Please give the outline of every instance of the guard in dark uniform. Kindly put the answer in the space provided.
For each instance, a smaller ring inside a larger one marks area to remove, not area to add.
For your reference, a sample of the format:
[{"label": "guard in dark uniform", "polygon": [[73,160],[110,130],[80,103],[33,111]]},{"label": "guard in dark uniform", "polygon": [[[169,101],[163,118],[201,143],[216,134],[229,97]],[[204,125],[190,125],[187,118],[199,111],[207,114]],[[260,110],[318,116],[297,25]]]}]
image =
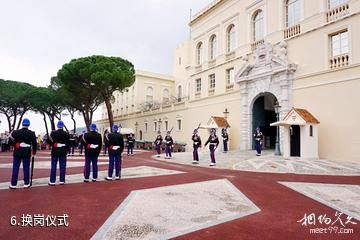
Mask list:
[{"label": "guard in dark uniform", "polygon": [[128,157],[130,154],[133,155],[133,152],[135,141],[134,135],[131,132],[127,137],[127,143],[128,145],[127,152]]},{"label": "guard in dark uniform", "polygon": [[157,156],[159,159],[161,152],[161,146],[163,139],[161,135],[161,133],[162,132],[158,131],[158,135],[155,140],[154,142],[155,148],[157,152]]},{"label": "guard in dark uniform", "polygon": [[92,165],[92,171],[93,177],[91,181],[96,182],[98,175],[98,157],[101,151],[102,145],[102,139],[101,134],[97,132],[97,128],[96,124],[92,123],[90,127],[90,132],[85,133],[83,137],[83,141],[85,144],[85,159],[84,178],[84,182],[89,182],[90,170],[90,165]]},{"label": "guard in dark uniform", "polygon": [[211,161],[210,166],[214,166],[216,165],[215,156],[215,150],[217,149],[219,142],[219,140],[216,134],[216,130],[213,128],[212,127],[210,135],[204,146],[204,150],[208,143],[209,145],[209,146]]},{"label": "guard in dark uniform", "polygon": [[30,188],[30,162],[31,154],[35,157],[37,148],[36,136],[34,132],[29,130],[30,123],[29,119],[25,118],[22,122],[22,129],[17,130],[13,131],[10,135],[9,144],[14,146],[13,159],[13,166],[11,182],[10,189],[15,189],[17,186],[18,174],[21,162],[23,163],[24,187],[25,188]]},{"label": "guard in dark uniform", "polygon": [[227,153],[228,149],[228,141],[229,139],[228,134],[226,128],[223,128],[222,131],[223,144],[224,150],[223,148],[224,153]]},{"label": "guard in dark uniform", "polygon": [[69,157],[70,155],[73,156],[74,156],[74,151],[76,144],[77,138],[76,140],[76,135],[74,133],[73,131],[70,135],[69,145],[71,145],[68,148]]},{"label": "guard in dark uniform", "polygon": [[262,144],[263,138],[263,134],[258,126],[256,129],[256,132],[254,133],[255,143],[256,153],[257,151],[256,156],[261,156]]},{"label": "guard in dark uniform", "polygon": [[109,166],[108,175],[105,179],[109,181],[113,180],[112,175],[113,177],[114,164],[115,166],[115,180],[119,180],[121,177],[121,173],[122,155],[121,157],[124,147],[124,143],[123,136],[118,132],[119,128],[117,125],[113,125],[112,129],[113,131],[114,132],[108,134],[106,138],[106,140],[109,146]]},{"label": "guard in dark uniform", "polygon": [[53,186],[55,185],[56,179],[57,162],[59,162],[60,174],[60,185],[64,185],[65,183],[66,165],[67,156],[67,152],[70,146],[70,135],[66,132],[63,130],[64,126],[64,123],[60,120],[57,124],[57,126],[58,130],[54,131],[52,131],[48,139],[47,138],[48,144],[52,147],[51,154],[51,163],[50,180],[48,184],[48,185]]},{"label": "guard in dark uniform", "polygon": [[164,140],[165,140],[165,151],[166,155],[165,158],[167,159],[171,159],[172,157],[171,153],[173,145],[173,143],[174,143],[172,138],[170,134],[172,133],[169,131],[167,131],[167,133]]},{"label": "guard in dark uniform", "polygon": [[194,129],[192,137],[193,145],[193,162],[191,163],[196,164],[200,163],[199,162],[199,160],[198,149],[201,148],[201,139],[199,135],[198,134],[197,135],[198,131],[197,129]]},{"label": "guard in dark uniform", "polygon": [[78,138],[79,146],[79,154],[82,155],[84,147],[84,143],[82,139],[83,139],[83,135],[84,135],[86,131],[84,130],[83,129],[82,134],[80,134]]}]

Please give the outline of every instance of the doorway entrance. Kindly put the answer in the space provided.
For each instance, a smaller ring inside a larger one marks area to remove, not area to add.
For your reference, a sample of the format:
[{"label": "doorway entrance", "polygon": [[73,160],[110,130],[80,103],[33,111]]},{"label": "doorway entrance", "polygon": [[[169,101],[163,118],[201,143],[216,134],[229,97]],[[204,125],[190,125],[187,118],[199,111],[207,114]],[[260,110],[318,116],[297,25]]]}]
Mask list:
[{"label": "doorway entrance", "polygon": [[[253,116],[252,121],[252,135],[253,137],[257,127],[259,127],[263,133],[264,137],[263,142],[263,148],[271,149],[275,148],[276,138],[276,128],[270,127],[270,123],[277,122],[277,117],[275,111],[274,106],[277,101],[276,97],[270,93],[266,93],[259,95],[256,99],[253,104],[252,115]],[[255,149],[255,141],[252,141],[252,148]]]},{"label": "doorway entrance", "polygon": [[301,152],[300,145],[300,126],[298,125],[292,125],[290,129],[290,156],[293,157],[300,157],[301,154],[299,153]]}]

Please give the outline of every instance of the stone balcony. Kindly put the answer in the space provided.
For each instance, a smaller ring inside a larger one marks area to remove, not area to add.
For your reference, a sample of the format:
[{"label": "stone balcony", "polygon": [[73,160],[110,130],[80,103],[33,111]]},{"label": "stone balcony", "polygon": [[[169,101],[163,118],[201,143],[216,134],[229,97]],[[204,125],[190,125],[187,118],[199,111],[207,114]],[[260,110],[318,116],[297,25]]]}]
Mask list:
[{"label": "stone balcony", "polygon": [[232,51],[225,54],[225,60],[228,61],[235,58],[235,51]]},{"label": "stone balcony", "polygon": [[213,88],[211,89],[209,89],[208,92],[208,96],[211,96],[215,94],[215,89]]},{"label": "stone balcony", "polygon": [[341,55],[335,56],[329,59],[329,64],[331,69],[334,69],[343,67],[349,65],[349,56],[348,54],[345,54]]},{"label": "stone balcony", "polygon": [[253,51],[259,47],[263,45],[264,45],[264,39],[263,39],[256,41],[252,43],[251,44],[251,50]]},{"label": "stone balcony", "polygon": [[232,91],[234,89],[234,85],[232,82],[231,84],[227,84],[226,87],[226,92]]},{"label": "stone balcony", "polygon": [[300,24],[299,24],[292,26],[285,29],[284,29],[283,33],[284,35],[284,39],[287,39],[295,36],[300,34],[301,32]]},{"label": "stone balcony", "polygon": [[346,4],[341,5],[330,10],[326,13],[327,22],[335,21],[336,20],[345,16],[349,14],[350,12],[349,4],[348,3],[344,3]]},{"label": "stone balcony", "polygon": [[213,60],[209,60],[208,63],[208,67],[211,68],[215,66],[216,64],[216,59],[211,59]]},{"label": "stone balcony", "polygon": [[202,65],[200,64],[198,65],[196,65],[194,69],[196,73],[202,71]]}]

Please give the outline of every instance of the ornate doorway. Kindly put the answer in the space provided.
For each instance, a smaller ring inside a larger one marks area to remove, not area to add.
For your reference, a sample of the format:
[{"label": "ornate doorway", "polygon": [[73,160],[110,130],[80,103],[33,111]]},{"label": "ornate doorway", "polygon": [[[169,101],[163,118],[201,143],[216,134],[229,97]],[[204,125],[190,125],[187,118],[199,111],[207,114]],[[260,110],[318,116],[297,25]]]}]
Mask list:
[{"label": "ornate doorway", "polygon": [[[252,54],[252,59],[247,56],[242,58],[242,64],[238,72],[235,77],[235,82],[240,85],[241,103],[241,120],[240,124],[241,134],[240,150],[249,150],[253,148],[253,132],[259,123],[265,127],[261,130],[266,131],[269,137],[267,142],[270,147],[274,144],[273,133],[269,128],[270,119],[275,120],[273,110],[270,106],[271,99],[276,99],[281,107],[280,112],[280,118],[283,118],[285,113],[289,111],[293,105],[292,102],[292,97],[293,75],[296,70],[296,65],[289,63],[287,57],[286,43],[284,42],[274,45],[267,43],[258,47]],[[283,132],[281,130],[280,135],[280,144],[282,141],[282,136]],[[267,107],[268,111],[264,111]]]}]

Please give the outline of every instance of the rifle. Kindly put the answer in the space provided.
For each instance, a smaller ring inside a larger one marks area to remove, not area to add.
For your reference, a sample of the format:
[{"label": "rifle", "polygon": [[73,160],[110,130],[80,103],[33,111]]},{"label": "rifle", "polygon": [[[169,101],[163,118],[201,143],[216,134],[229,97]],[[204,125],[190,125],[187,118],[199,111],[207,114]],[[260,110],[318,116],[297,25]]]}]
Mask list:
[{"label": "rifle", "polygon": [[197,132],[199,128],[200,128],[201,124],[201,123],[201,121],[196,129]]},{"label": "rifle", "polygon": [[172,127],[169,132],[171,133],[174,127]]},{"label": "rifle", "polygon": [[31,163],[31,173],[30,182],[30,186],[32,186],[33,175],[34,167],[34,156],[32,156]]}]

